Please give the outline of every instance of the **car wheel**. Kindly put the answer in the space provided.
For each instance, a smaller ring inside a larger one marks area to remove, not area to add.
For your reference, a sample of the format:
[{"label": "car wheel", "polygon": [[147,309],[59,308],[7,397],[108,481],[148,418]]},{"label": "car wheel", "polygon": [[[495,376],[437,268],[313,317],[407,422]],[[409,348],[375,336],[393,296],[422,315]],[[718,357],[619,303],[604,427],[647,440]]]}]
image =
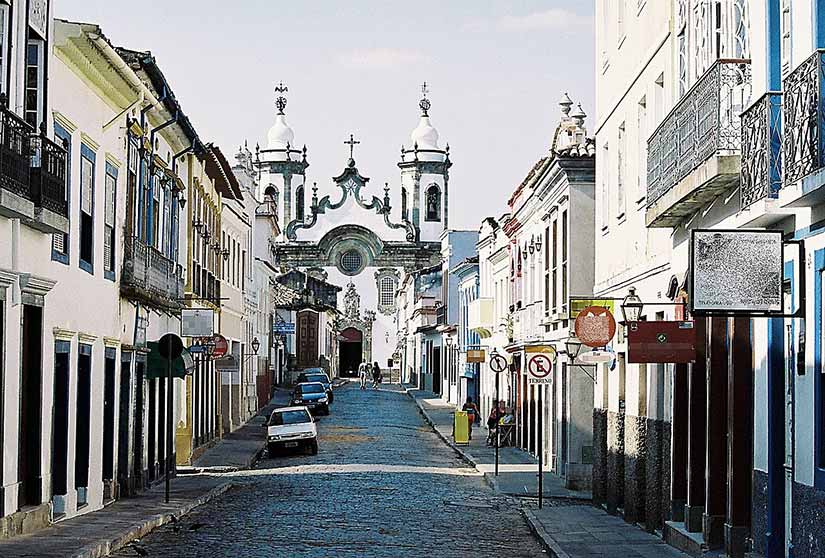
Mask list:
[{"label": "car wheel", "polygon": [[330,390],[329,397],[329,401],[331,404],[334,400],[334,396],[332,392]]},{"label": "car wheel", "polygon": [[330,410],[329,406],[326,406],[323,411],[323,413],[325,416],[329,416],[330,414]]},{"label": "car wheel", "polygon": [[276,452],[276,448],[275,445],[271,444],[270,443],[267,447],[269,457],[273,457],[274,456]]},{"label": "car wheel", "polygon": [[310,445],[310,454],[313,455],[317,455],[318,451],[318,445],[317,440],[313,440]]}]

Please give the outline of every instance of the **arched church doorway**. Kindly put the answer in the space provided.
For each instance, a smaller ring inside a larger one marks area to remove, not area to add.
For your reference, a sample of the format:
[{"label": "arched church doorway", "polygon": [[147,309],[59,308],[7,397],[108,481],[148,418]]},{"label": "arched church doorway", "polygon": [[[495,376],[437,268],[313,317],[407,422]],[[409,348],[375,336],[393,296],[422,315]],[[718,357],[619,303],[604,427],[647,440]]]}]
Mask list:
[{"label": "arched church doorway", "polygon": [[361,331],[354,327],[350,327],[341,331],[340,345],[339,350],[339,370],[341,375],[350,375],[355,376],[358,372],[358,366],[362,363],[363,345],[363,336]]}]

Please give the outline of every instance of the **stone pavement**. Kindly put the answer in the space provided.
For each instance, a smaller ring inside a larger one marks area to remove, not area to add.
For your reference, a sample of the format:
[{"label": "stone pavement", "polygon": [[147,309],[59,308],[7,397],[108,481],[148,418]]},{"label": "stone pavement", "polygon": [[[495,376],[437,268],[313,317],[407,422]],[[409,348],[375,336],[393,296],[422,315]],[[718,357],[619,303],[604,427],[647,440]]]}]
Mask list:
[{"label": "stone pavement", "polygon": [[500,493],[522,498],[522,512],[534,534],[539,538],[550,555],[559,558],[687,558],[687,554],[682,553],[665,543],[662,539],[639,528],[590,504],[591,493],[568,490],[558,477],[550,473],[543,474],[543,493],[545,500],[542,510],[537,508],[537,460],[518,448],[500,448],[498,477],[494,476],[495,449],[487,447],[485,442],[487,431],[485,427],[474,427],[474,437],[468,446],[458,446],[452,442],[452,431],[454,406],[446,403],[432,393],[407,387],[406,391],[415,401],[425,418],[444,441],[483,474],[490,485]]},{"label": "stone pavement", "polygon": [[[252,467],[265,445],[266,431],[262,426],[264,418],[260,415],[210,448],[198,459],[197,467],[179,467],[179,475],[171,481],[170,502],[165,504],[165,488],[162,482],[135,497],[119,500],[97,511],[55,523],[47,528],[26,536],[0,541],[0,558],[30,557],[45,558],[69,557],[74,558],[97,558],[115,551],[161,526],[173,521],[227,491],[234,484],[222,472]],[[260,413],[265,415],[288,400],[289,391],[278,390],[273,399]]]}]

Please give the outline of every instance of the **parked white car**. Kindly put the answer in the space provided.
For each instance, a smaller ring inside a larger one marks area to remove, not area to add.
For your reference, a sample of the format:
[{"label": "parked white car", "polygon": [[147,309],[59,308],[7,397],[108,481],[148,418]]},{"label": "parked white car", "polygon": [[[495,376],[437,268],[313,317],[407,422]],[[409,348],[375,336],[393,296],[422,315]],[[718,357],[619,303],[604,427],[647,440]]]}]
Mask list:
[{"label": "parked white car", "polygon": [[274,409],[267,424],[267,443],[270,456],[283,449],[302,449],[314,455],[318,452],[317,432],[315,421],[306,406],[294,406]]}]

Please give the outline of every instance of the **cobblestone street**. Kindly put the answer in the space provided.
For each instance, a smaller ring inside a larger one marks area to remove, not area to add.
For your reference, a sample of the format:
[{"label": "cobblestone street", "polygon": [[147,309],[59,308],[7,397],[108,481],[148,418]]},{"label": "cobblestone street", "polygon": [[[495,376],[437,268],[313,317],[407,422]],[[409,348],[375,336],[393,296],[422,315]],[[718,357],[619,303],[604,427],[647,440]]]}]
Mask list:
[{"label": "cobblestone street", "polygon": [[233,474],[238,485],[218,499],[188,515],[177,524],[164,527],[143,540],[139,549],[126,548],[114,556],[131,557],[145,550],[150,557],[282,556],[297,557],[390,557],[432,555],[442,557],[535,556],[543,553],[511,499],[496,497],[477,472],[458,459],[426,425],[414,403],[394,386],[377,391],[362,391],[353,384],[338,390],[331,416],[319,419],[320,455],[264,457],[254,470]]}]

